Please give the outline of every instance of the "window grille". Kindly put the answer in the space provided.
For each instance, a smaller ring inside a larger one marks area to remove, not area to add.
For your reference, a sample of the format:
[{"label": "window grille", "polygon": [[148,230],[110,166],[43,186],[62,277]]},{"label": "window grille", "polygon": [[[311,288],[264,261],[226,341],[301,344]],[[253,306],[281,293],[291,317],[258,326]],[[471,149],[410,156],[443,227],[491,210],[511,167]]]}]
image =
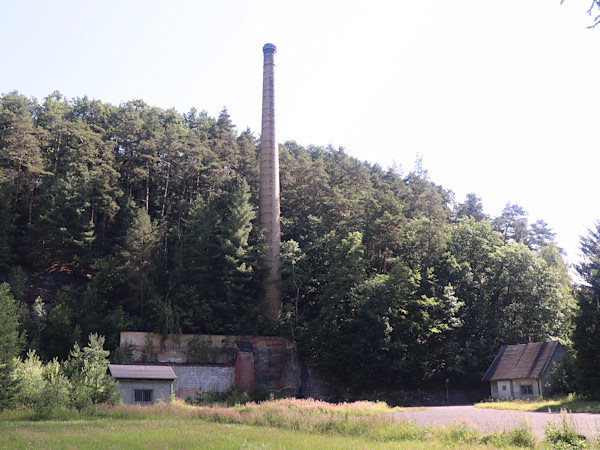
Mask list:
[{"label": "window grille", "polygon": [[533,394],[532,385],[521,385],[520,387],[521,395],[531,395]]},{"label": "window grille", "polygon": [[147,403],[152,402],[152,398],[153,390],[148,389],[140,390],[136,390],[138,389],[134,390],[134,401],[137,402]]}]

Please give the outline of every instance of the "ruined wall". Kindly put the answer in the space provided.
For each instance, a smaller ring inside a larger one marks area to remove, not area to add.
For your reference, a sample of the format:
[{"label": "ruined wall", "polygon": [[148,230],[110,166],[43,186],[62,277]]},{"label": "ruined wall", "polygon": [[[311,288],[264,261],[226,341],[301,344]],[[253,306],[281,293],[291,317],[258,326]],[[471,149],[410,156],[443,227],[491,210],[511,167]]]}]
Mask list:
[{"label": "ruined wall", "polygon": [[[163,337],[157,334],[141,332],[121,332],[120,345],[131,357],[134,363],[169,363],[179,377],[177,367],[195,367],[194,371],[202,378],[201,372],[208,373],[203,367],[224,368],[233,369],[237,352],[237,343],[246,343],[250,345],[254,361],[254,385],[263,387],[270,391],[295,395],[300,391],[301,376],[297,355],[293,344],[283,337],[206,335],[184,335]],[[207,379],[211,379],[212,375],[206,375]],[[215,373],[221,373],[215,369]]]}]

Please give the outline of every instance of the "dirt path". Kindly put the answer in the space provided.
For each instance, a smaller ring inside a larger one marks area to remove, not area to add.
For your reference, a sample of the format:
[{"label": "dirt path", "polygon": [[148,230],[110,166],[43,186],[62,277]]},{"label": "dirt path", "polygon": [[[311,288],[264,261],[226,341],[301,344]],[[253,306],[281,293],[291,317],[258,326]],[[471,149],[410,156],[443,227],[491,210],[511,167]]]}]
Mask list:
[{"label": "dirt path", "polygon": [[[389,416],[394,420],[399,421],[407,420],[423,425],[450,425],[458,423],[464,423],[478,430],[483,433],[496,432],[518,428],[525,422],[530,426],[538,438],[542,439],[544,435],[544,430],[548,422],[562,424],[562,418],[560,413],[537,412],[506,410],[482,409],[471,406],[444,406],[440,407],[430,407],[424,410],[415,409],[404,412],[394,413]],[[600,414],[578,413],[567,414],[568,423],[573,424],[579,433],[595,440],[600,434]]]}]

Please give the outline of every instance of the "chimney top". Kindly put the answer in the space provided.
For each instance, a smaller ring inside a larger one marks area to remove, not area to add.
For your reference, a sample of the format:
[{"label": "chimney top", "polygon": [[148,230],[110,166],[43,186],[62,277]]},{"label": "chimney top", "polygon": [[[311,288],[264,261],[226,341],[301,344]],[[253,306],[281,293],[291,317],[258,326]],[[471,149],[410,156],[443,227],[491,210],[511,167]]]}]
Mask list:
[{"label": "chimney top", "polygon": [[266,53],[276,53],[277,49],[275,45],[271,43],[268,43],[263,46],[263,52]]}]

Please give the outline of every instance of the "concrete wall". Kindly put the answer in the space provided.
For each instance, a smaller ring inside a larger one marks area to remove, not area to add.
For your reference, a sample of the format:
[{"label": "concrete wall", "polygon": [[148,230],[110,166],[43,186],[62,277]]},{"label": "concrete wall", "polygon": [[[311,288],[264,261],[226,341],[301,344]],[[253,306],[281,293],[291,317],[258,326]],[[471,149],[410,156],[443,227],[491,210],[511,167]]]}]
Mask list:
[{"label": "concrete wall", "polygon": [[[492,398],[504,399],[505,398],[528,398],[542,396],[543,392],[543,389],[541,380],[536,378],[524,378],[526,379],[505,380],[491,381],[491,390]],[[531,385],[532,393],[528,395],[521,395],[521,385]]]},{"label": "concrete wall", "polygon": [[[541,396],[540,388],[539,379],[535,378],[528,378],[526,379],[521,379],[513,380],[513,390],[514,398],[526,398],[537,397]],[[532,389],[532,394],[528,395],[521,395],[521,385],[530,385]]]},{"label": "concrete wall", "polygon": [[[208,366],[219,368],[228,367],[232,370],[235,363],[236,349],[236,342],[247,342],[252,344],[254,362],[254,384],[272,391],[294,395],[298,393],[301,381],[300,368],[295,348],[286,338],[274,336],[236,336],[214,335],[195,335],[185,334],[177,336],[168,336],[165,340],[158,334],[139,332],[121,332],[120,344],[123,349],[130,352],[134,363],[169,363],[179,377],[176,365],[197,366],[196,371],[203,372],[197,367]],[[184,395],[191,396],[189,389]]]},{"label": "concrete wall", "polygon": [[174,389],[176,397],[186,400],[189,398],[194,399],[198,391],[209,392],[226,392],[232,387],[235,377],[235,371],[234,367],[222,367],[191,365],[171,365],[177,377],[174,384]]},{"label": "concrete wall", "polygon": [[492,398],[499,398],[499,391],[498,382],[496,381],[491,381],[490,384],[491,390],[491,394]]},{"label": "concrete wall", "polygon": [[154,380],[150,381],[140,380],[117,380],[119,383],[119,389],[122,393],[122,399],[125,404],[137,403],[134,400],[134,391],[138,389],[146,390],[149,389],[153,391],[152,400],[153,403],[160,401],[167,401],[174,392],[173,389],[173,383],[170,381],[160,381]]}]

